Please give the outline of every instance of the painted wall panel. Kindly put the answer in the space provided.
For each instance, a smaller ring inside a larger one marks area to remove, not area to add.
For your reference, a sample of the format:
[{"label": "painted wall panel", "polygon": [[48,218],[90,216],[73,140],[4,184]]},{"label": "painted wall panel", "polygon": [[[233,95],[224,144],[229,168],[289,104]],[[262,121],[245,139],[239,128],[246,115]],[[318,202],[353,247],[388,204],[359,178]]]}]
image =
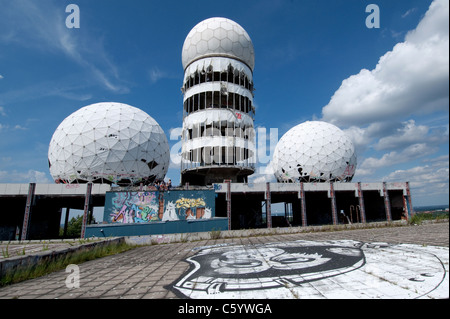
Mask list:
[{"label": "painted wall panel", "polygon": [[104,216],[103,220],[107,223],[121,223],[125,224],[134,223],[144,223],[166,221],[191,220],[209,219],[215,217],[215,194],[214,190],[193,190],[191,191],[182,190],[176,191],[160,192],[156,191],[128,192],[106,192]]},{"label": "painted wall panel", "polygon": [[154,235],[163,234],[188,233],[217,231],[220,230],[228,230],[228,218],[213,218],[211,219],[196,220],[194,221],[188,220],[165,222],[138,223],[130,224],[121,224],[117,223],[111,224],[103,224],[88,225],[86,228],[85,238],[94,237],[138,236]]}]

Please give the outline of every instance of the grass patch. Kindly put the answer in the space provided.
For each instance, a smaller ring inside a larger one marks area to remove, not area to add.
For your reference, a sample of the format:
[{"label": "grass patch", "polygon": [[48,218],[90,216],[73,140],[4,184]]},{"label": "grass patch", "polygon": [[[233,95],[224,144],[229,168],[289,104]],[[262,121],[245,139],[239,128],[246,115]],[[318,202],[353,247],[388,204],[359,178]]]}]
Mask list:
[{"label": "grass patch", "polygon": [[423,221],[430,220],[439,220],[448,219],[449,217],[449,212],[437,212],[435,213],[416,213],[410,218],[409,223],[410,224],[415,225],[413,224],[419,225],[423,223]]},{"label": "grass patch", "polygon": [[6,273],[0,280],[0,287],[39,277],[57,271],[64,269],[70,264],[79,264],[91,260],[99,258],[124,252],[137,247],[136,245],[130,245],[121,240],[120,242],[110,243],[102,243],[98,244],[93,247],[85,248],[64,254],[60,255],[44,257],[35,264],[27,266],[18,267]]},{"label": "grass patch", "polygon": [[213,228],[210,233],[210,238],[213,239],[217,239],[221,238],[221,231],[220,229],[216,230],[217,229]]}]

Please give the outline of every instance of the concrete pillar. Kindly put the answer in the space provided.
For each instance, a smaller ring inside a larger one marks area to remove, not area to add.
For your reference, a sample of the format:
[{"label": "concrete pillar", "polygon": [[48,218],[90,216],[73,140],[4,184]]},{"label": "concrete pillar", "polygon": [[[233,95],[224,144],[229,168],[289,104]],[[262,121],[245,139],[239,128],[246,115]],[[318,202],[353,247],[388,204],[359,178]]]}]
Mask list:
[{"label": "concrete pillar", "polygon": [[67,229],[69,220],[70,208],[68,208],[70,207],[66,208],[65,219],[64,225],[63,236],[65,238],[67,234]]},{"label": "concrete pillar", "polygon": [[85,233],[88,217],[89,212],[90,208],[91,198],[92,187],[92,183],[88,183],[86,189],[85,201],[84,206],[84,212],[82,224],[81,234],[81,238],[83,238],[85,237]]},{"label": "concrete pillar", "polygon": [[333,225],[337,225],[338,223],[337,214],[336,197],[335,199],[334,183],[332,182],[330,182],[330,196],[331,200],[332,216]]},{"label": "concrete pillar", "polygon": [[392,221],[391,209],[390,205],[390,201],[388,192],[386,184],[386,182],[383,182],[383,190],[385,209],[386,215],[386,219],[388,222]]},{"label": "concrete pillar", "polygon": [[21,240],[25,240],[28,239],[28,235],[29,225],[31,214],[31,210],[33,205],[36,185],[35,183],[30,183],[29,186],[24,216],[23,224],[22,229]]},{"label": "concrete pillar", "polygon": [[406,182],[406,185],[407,199],[406,199],[409,209],[407,209],[407,215],[406,217],[408,221],[413,214],[414,214],[414,210],[413,209],[411,195],[409,182]]},{"label": "concrete pillar", "polygon": [[266,185],[265,200],[266,198],[266,212],[267,224],[267,228],[272,228],[272,224],[271,209],[271,198],[270,187],[270,183],[267,182]]},{"label": "concrete pillar", "polygon": [[306,207],[306,199],[304,189],[304,183],[302,182],[300,182],[300,190],[299,195],[301,202],[301,214],[302,226],[305,227],[307,226],[307,222]]},{"label": "concrete pillar", "polygon": [[226,183],[227,189],[226,196],[227,210],[228,226],[228,230],[231,230],[231,180],[225,180],[224,182]]},{"label": "concrete pillar", "polygon": [[358,196],[360,209],[361,219],[361,223],[366,223],[366,217],[364,201],[363,195],[361,187],[361,183],[359,181],[357,184],[358,192]]}]

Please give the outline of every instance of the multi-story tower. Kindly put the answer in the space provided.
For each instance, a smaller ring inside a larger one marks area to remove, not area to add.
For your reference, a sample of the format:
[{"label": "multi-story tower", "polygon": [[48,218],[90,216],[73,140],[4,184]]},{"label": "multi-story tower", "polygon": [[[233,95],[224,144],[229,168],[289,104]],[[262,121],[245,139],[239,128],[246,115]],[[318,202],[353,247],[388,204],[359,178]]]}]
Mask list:
[{"label": "multi-story tower", "polygon": [[256,155],[254,121],[253,87],[254,47],[248,34],[240,25],[226,18],[210,18],[199,23],[190,32],[185,40],[182,52],[182,61],[184,69],[184,81],[182,89],[184,96],[181,171],[181,182],[193,185],[205,185],[229,179],[235,182],[245,182],[255,169]]}]

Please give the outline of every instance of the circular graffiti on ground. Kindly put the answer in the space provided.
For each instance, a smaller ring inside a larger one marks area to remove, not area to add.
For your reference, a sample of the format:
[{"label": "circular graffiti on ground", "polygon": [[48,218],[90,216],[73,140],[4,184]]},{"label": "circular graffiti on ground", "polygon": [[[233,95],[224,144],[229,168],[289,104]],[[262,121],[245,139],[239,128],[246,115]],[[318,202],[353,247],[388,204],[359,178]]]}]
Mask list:
[{"label": "circular graffiti on ground", "polygon": [[445,247],[428,247],[406,244],[366,243],[349,240],[341,241],[300,241],[243,246],[228,246],[206,247],[187,259],[191,266],[188,272],[182,276],[169,288],[183,298],[251,299],[302,298],[449,298],[448,264],[449,260],[449,249]]}]

